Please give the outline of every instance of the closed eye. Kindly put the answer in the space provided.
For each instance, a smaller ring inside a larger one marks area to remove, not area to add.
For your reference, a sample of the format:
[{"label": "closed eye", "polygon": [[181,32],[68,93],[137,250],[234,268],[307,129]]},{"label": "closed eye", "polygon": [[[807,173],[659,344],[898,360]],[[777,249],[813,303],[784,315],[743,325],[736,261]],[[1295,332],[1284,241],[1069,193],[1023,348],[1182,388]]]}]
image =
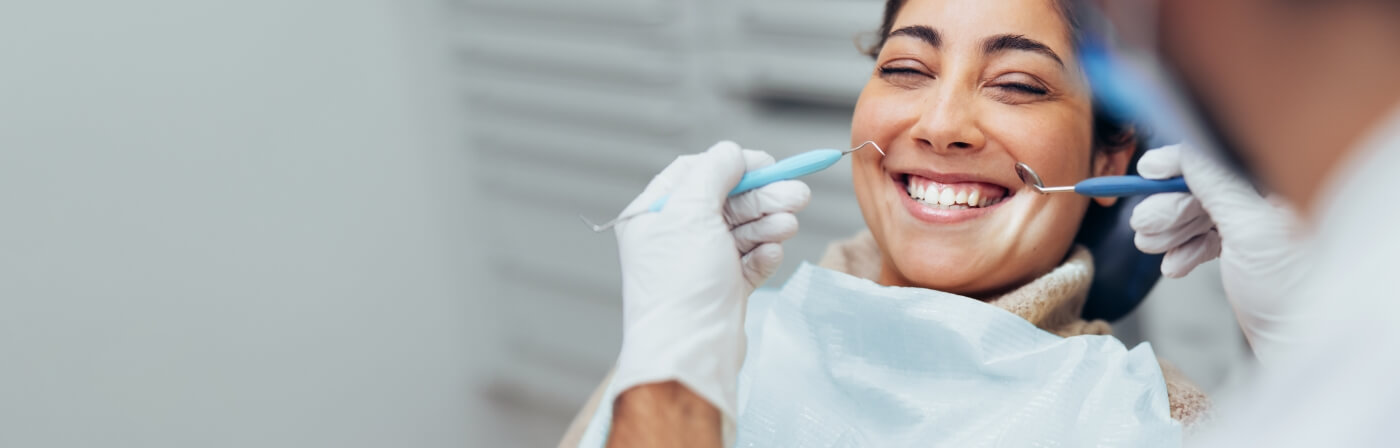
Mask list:
[{"label": "closed eye", "polygon": [[905,67],[881,67],[880,72],[882,77],[889,76],[904,76],[909,75],[924,76],[928,76],[928,75],[916,69]]},{"label": "closed eye", "polygon": [[1023,93],[1035,95],[1044,95],[1048,93],[1048,90],[1039,87],[1021,83],[1004,83],[996,86],[996,87]]},{"label": "closed eye", "polygon": [[934,79],[934,76],[917,68],[896,66],[888,66],[879,68],[879,77],[887,83],[893,86],[905,89],[915,89],[925,85],[925,83]]}]

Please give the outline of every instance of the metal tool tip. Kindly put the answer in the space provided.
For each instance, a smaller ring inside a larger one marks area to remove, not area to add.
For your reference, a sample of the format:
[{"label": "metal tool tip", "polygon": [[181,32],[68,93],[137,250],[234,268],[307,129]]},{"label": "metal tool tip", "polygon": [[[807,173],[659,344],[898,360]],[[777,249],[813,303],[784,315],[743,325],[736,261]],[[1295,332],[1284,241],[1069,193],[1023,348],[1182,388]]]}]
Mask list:
[{"label": "metal tool tip", "polygon": [[874,147],[883,157],[885,154],[881,147],[873,141],[866,141],[844,153],[848,154],[854,152],[868,145]]}]

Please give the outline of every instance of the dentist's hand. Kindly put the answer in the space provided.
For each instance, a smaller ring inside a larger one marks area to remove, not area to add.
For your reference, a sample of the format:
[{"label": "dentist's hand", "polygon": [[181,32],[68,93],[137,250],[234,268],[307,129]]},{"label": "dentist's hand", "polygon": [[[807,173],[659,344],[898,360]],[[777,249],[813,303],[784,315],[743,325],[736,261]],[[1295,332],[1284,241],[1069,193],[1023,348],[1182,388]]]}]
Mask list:
[{"label": "dentist's hand", "polygon": [[1294,240],[1299,221],[1289,208],[1265,199],[1245,180],[1208,157],[1189,147],[1170,146],[1146,152],[1138,162],[1138,171],[1145,178],[1156,179],[1183,176],[1192,193],[1156,194],[1142,201],[1134,210],[1130,224],[1136,232],[1135,245],[1146,253],[1166,253],[1161,268],[1165,276],[1175,278],[1183,277],[1199,264],[1219,256],[1224,288],[1244,332],[1258,358],[1265,362],[1297,341],[1296,327],[1307,317],[1291,299],[1295,288],[1307,268],[1302,247]]},{"label": "dentist's hand", "polygon": [[732,418],[736,410],[736,377],[745,354],[744,315],[748,296],[779,268],[783,253],[780,243],[796,234],[798,226],[794,213],[806,206],[811,192],[803,182],[793,180],[774,183],[732,198],[726,197],[745,172],[775,163],[773,157],[760,151],[743,150],[734,142],[720,142],[704,153],[680,157],[657,176],[622,214],[643,210],[662,195],[671,195],[661,212],[641,214],[616,226],[623,278],[624,322],[623,345],[610,389],[617,393],[638,385],[676,380],[715,406],[724,416]]}]

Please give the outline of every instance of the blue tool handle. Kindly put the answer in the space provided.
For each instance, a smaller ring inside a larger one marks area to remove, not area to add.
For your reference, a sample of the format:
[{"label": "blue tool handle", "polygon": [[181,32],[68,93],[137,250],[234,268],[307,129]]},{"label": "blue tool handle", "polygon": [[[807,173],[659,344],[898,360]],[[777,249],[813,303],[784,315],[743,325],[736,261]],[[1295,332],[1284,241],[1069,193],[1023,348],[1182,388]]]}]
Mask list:
[{"label": "blue tool handle", "polygon": [[[738,184],[729,192],[728,196],[733,196],[779,181],[793,179],[820,171],[837,163],[844,156],[844,151],[833,149],[816,149],[792,156],[779,161],[772,165],[748,172],[743,176]],[[661,210],[669,198],[669,194],[658,199],[650,206],[649,211],[656,212]]]},{"label": "blue tool handle", "polygon": [[1075,185],[1074,191],[1079,194],[1091,197],[1116,197],[1175,192],[1190,192],[1185,180],[1181,177],[1159,180],[1146,179],[1139,176],[1105,176],[1087,179]]}]

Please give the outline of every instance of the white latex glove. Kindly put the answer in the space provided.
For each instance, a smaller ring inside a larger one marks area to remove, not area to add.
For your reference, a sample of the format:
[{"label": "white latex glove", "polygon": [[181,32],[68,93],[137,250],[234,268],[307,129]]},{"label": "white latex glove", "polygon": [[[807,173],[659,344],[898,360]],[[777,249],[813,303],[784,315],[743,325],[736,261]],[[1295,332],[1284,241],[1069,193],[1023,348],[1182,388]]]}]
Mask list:
[{"label": "white latex glove", "polygon": [[623,278],[624,322],[623,345],[607,400],[612,400],[624,390],[642,384],[676,380],[717,407],[725,417],[727,430],[736,413],[736,379],[745,354],[744,315],[748,296],[780,267],[783,251],[779,243],[795,235],[798,225],[794,213],[807,205],[811,190],[799,180],[776,182],[730,199],[726,196],[745,172],[775,163],[772,157],[760,151],[742,150],[734,142],[720,142],[704,153],[680,157],[657,176],[624,211],[624,215],[646,208],[661,196],[671,195],[661,212],[641,214],[616,226]]},{"label": "white latex glove", "polygon": [[1299,222],[1290,208],[1265,199],[1245,180],[1197,150],[1177,145],[1149,151],[1138,162],[1138,171],[1145,178],[1158,179],[1183,175],[1192,193],[1157,194],[1144,199],[1134,210],[1130,224],[1136,232],[1135,245],[1146,253],[1166,253],[1161,268],[1164,275],[1173,278],[1183,277],[1199,264],[1219,256],[1223,286],[1244,332],[1259,360],[1266,361],[1296,342],[1301,335],[1296,329],[1308,316],[1298,306],[1292,294],[1306,270],[1304,250],[1295,240]]}]

